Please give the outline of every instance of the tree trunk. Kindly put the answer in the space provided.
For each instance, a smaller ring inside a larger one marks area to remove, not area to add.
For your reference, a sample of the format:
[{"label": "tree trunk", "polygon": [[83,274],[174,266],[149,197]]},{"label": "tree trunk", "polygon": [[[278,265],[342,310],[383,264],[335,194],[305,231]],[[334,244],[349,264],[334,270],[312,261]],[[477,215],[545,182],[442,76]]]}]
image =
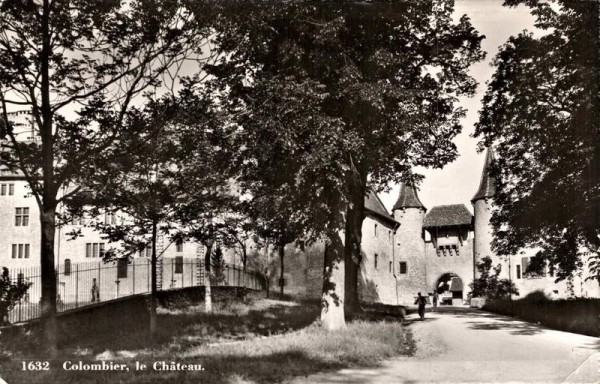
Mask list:
[{"label": "tree trunk", "polygon": [[57,285],[55,265],[54,244],[55,230],[56,226],[55,219],[55,209],[50,203],[50,207],[44,207],[40,215],[41,227],[41,313],[43,326],[44,338],[49,356],[54,357],[57,353],[57,322],[56,318],[57,310]]},{"label": "tree trunk", "polygon": [[328,237],[325,249],[324,262],[324,277],[321,303],[322,307],[320,317],[323,327],[328,330],[335,330],[345,327],[344,306],[344,277],[345,273],[344,260],[344,248],[339,233],[330,233]]},{"label": "tree trunk", "polygon": [[359,297],[359,288],[358,286],[360,273],[362,232],[362,226],[364,219],[364,202],[366,194],[367,172],[362,170],[366,164],[358,164],[351,161],[352,172],[348,175],[347,180],[348,188],[351,194],[349,204],[346,206],[344,254],[345,264],[345,310],[347,314],[357,313],[361,312]]},{"label": "tree trunk", "polygon": [[361,309],[359,299],[359,287],[360,265],[362,257],[361,252],[362,230],[362,225],[364,218],[364,208],[365,188],[356,186],[352,189],[351,204],[346,208],[345,238],[344,248],[345,270],[345,310],[346,314],[360,313]]},{"label": "tree trunk", "polygon": [[212,312],[212,297],[211,286],[212,282],[211,275],[211,257],[212,243],[207,245],[206,244],[205,265],[205,312],[208,313]]},{"label": "tree trunk", "polygon": [[150,333],[152,342],[156,342],[157,324],[157,222],[153,220],[152,225],[152,240],[151,238],[152,246],[151,273],[151,292],[150,321]]},{"label": "tree trunk", "polygon": [[40,208],[41,236],[41,274],[42,286],[41,311],[46,347],[50,356],[55,356],[57,352],[57,328],[56,317],[57,309],[56,305],[57,289],[54,248],[54,240],[56,225],[55,221],[57,201],[57,189],[54,178],[54,153],[53,114],[50,99],[50,78],[49,63],[52,53],[50,38],[50,4],[48,0],[44,0],[41,19],[42,47],[40,54],[41,116],[40,134],[42,142],[41,150],[42,160],[42,176],[43,180],[42,195],[38,202]]},{"label": "tree trunk", "polygon": [[267,275],[265,273],[265,279],[266,295],[267,300],[270,297],[269,292],[270,287],[269,286],[269,279]]},{"label": "tree trunk", "polygon": [[246,272],[247,260],[247,250],[245,245],[244,244],[242,251],[242,255],[243,271]]},{"label": "tree trunk", "polygon": [[284,260],[285,248],[285,244],[280,243],[278,247],[278,251],[280,260],[280,276],[279,280],[280,290],[280,298],[283,299],[284,297]]}]

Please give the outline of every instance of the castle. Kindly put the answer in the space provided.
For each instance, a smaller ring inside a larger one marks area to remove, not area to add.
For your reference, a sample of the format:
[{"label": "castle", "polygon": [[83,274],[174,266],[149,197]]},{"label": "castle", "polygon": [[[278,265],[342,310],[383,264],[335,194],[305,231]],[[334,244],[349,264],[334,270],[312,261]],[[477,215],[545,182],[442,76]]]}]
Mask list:
[{"label": "castle", "polygon": [[[472,199],[474,215],[462,204],[435,206],[428,210],[421,202],[414,186],[401,185],[398,198],[390,214],[376,194],[371,192],[365,198],[365,217],[362,228],[362,242],[359,283],[362,301],[392,304],[413,304],[416,292],[429,293],[438,290],[442,301],[449,304],[463,304],[476,273],[475,264],[485,256],[491,256],[495,265],[502,264],[501,276],[514,282],[522,296],[541,289],[550,297],[600,297],[600,287],[596,281],[586,281],[586,271],[570,280],[556,284],[549,272],[544,275],[526,274],[526,266],[533,252],[502,258],[496,256],[491,248],[492,235],[490,227],[490,219],[493,209],[491,198],[494,194],[494,181],[487,171],[493,157],[492,151],[488,151],[482,173],[480,185]],[[39,267],[40,235],[39,210],[23,176],[0,169],[0,234],[0,266],[16,269]],[[60,273],[66,275],[71,263],[100,262],[103,251],[114,245],[106,242],[101,234],[86,226],[88,218],[82,217],[57,228],[55,244],[56,262]],[[323,264],[323,243],[319,243],[303,249],[288,243],[284,265],[284,292],[304,297],[317,298],[321,295]],[[160,236],[158,248],[164,263],[171,265],[161,276],[167,286],[178,287],[185,281],[199,281],[196,275],[200,268],[193,268],[192,260],[201,260],[204,252],[204,246],[191,242],[172,244],[164,236]],[[147,249],[140,252],[134,260],[120,272],[115,268],[114,276],[107,276],[110,281],[119,280],[121,292],[136,292],[136,279],[147,280],[147,274],[135,273],[136,263],[147,265],[149,253]],[[15,120],[15,134],[27,141],[35,141],[39,139],[28,120],[26,114],[12,116]],[[278,260],[273,261],[270,287],[276,288],[280,282]],[[120,219],[108,213],[102,217],[93,219],[113,223]],[[227,263],[240,264],[233,252],[225,252]],[[82,233],[75,240],[68,234],[74,230]]]},{"label": "castle", "polygon": [[[517,286],[521,298],[535,291],[543,291],[549,298],[586,297],[600,297],[600,286],[597,281],[586,281],[586,270],[569,280],[556,283],[549,270],[541,274],[527,273],[527,264],[535,252],[527,249],[521,254],[508,257],[498,257],[491,248],[492,236],[490,220],[493,211],[492,198],[495,192],[494,181],[487,170],[493,159],[493,152],[488,150],[482,172],[480,184],[471,201],[474,216],[464,204],[435,206],[428,210],[422,203],[415,188],[407,185],[401,185],[399,195],[390,215],[376,194],[372,193],[365,197],[365,217],[362,227],[362,242],[359,284],[359,295],[363,301],[389,304],[412,305],[417,292],[432,294],[435,289],[439,292],[441,303],[457,305],[465,303],[471,283],[476,276],[476,265],[483,257],[490,256],[494,266],[500,264],[502,268],[499,277],[511,280]],[[317,244],[313,249],[301,250],[292,245],[286,248],[285,275],[284,283],[286,292],[310,298],[319,298],[323,266],[322,245]]]}]

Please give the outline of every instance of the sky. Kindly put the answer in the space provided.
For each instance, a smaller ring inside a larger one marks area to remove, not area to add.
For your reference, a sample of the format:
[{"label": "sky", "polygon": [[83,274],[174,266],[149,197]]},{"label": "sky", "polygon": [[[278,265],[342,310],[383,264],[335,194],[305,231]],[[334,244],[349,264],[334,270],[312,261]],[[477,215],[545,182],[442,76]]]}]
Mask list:
[{"label": "sky", "polygon": [[[477,153],[477,147],[478,139],[472,137],[474,126],[478,119],[478,112],[481,106],[481,101],[487,87],[486,82],[491,79],[494,69],[490,64],[497,53],[499,47],[505,43],[510,36],[515,35],[525,29],[534,30],[534,19],[529,12],[528,8],[521,6],[514,8],[502,7],[503,0],[457,0],[455,8],[455,18],[459,19],[464,13],[470,17],[473,26],[486,37],[482,42],[482,49],[487,52],[486,59],[470,67],[470,73],[479,83],[475,96],[471,98],[460,98],[460,105],[468,111],[462,121],[463,131],[453,140],[458,149],[459,158],[442,169],[435,169],[415,168],[415,172],[422,174],[426,177],[419,187],[418,195],[427,209],[437,205],[456,204],[464,204],[472,211],[471,199],[479,186],[484,161],[485,153]],[[399,186],[395,184],[389,193],[381,193],[380,197],[386,208],[390,211],[398,196]]]}]

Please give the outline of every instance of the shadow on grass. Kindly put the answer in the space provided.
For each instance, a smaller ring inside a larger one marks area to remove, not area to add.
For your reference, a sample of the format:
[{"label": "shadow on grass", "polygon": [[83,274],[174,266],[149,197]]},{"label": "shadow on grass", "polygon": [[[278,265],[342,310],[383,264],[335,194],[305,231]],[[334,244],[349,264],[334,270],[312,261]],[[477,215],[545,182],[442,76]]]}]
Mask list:
[{"label": "shadow on grass", "polygon": [[[400,355],[410,355],[414,352],[415,346],[408,330],[398,321],[383,321],[378,317],[351,322],[345,330],[329,332],[316,325],[311,325],[307,329],[275,337],[239,342],[235,340],[303,328],[313,322],[319,311],[319,306],[305,306],[271,302],[268,308],[252,309],[242,314],[216,313],[212,314],[178,311],[161,315],[159,326],[165,341],[150,348],[132,350],[131,345],[140,343],[145,332],[141,331],[121,340],[113,334],[80,336],[87,343],[94,345],[95,353],[105,348],[115,351],[105,357],[111,362],[126,364],[130,372],[104,371],[64,371],[62,366],[67,360],[98,365],[95,354],[79,356],[64,349],[61,356],[51,363],[50,371],[22,372],[19,359],[0,362],[3,378],[9,382],[45,383],[50,382],[72,383],[105,382],[140,383],[158,382],[163,383],[236,383],[240,382],[275,383],[319,372],[329,372],[351,366],[376,367],[382,359]],[[156,370],[153,365],[173,362],[182,365],[201,365],[204,370]],[[219,334],[220,341],[231,340],[210,347],[206,342],[214,337],[213,333]],[[147,365],[147,370],[135,370],[136,362]],[[202,338],[203,329],[208,333]]]},{"label": "shadow on grass", "polygon": [[148,329],[148,324],[143,323],[133,324],[116,324],[112,327],[90,334],[73,334],[69,335],[69,341],[63,344],[63,348],[67,350],[82,349],[91,349],[94,354],[106,350],[133,350],[145,348],[150,346],[154,349],[166,349],[174,351],[205,344],[227,341],[234,341],[283,333],[303,328],[314,322],[318,315],[319,307],[312,305],[280,305],[276,304],[265,308],[244,310],[241,314],[236,308],[231,309],[225,308],[216,310],[212,313],[206,313],[196,306],[187,311],[176,310],[171,313],[159,313],[158,318],[158,334],[154,345],[150,344]]}]

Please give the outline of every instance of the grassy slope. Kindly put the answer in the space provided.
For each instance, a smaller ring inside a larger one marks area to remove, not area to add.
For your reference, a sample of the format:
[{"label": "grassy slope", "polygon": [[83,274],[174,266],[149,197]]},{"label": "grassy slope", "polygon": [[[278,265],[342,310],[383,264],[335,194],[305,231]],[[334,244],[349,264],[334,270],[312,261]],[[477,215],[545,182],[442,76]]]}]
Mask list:
[{"label": "grassy slope", "polygon": [[[413,348],[408,331],[398,322],[389,322],[357,320],[349,323],[347,329],[335,332],[327,332],[314,323],[319,311],[318,306],[265,300],[259,300],[251,305],[231,304],[210,314],[202,313],[199,307],[175,310],[160,310],[160,343],[152,348],[148,347],[144,326],[124,333],[121,327],[116,327],[111,334],[82,335],[77,342],[66,346],[61,357],[52,363],[50,372],[24,372],[20,370],[21,361],[34,356],[22,350],[1,363],[0,376],[10,383],[58,382],[63,383],[110,382],[144,383],[151,382],[189,382],[222,383],[246,381],[264,383],[278,382],[300,375],[358,365],[371,366],[377,364],[381,359],[401,354],[410,354]],[[95,357],[104,350],[110,360],[127,364],[131,369],[130,373],[107,372],[82,372],[64,371],[61,366],[65,360],[91,362],[97,362]],[[200,372],[159,372],[151,370],[134,372],[135,360],[150,366],[156,361],[202,364],[205,370]]]}]

